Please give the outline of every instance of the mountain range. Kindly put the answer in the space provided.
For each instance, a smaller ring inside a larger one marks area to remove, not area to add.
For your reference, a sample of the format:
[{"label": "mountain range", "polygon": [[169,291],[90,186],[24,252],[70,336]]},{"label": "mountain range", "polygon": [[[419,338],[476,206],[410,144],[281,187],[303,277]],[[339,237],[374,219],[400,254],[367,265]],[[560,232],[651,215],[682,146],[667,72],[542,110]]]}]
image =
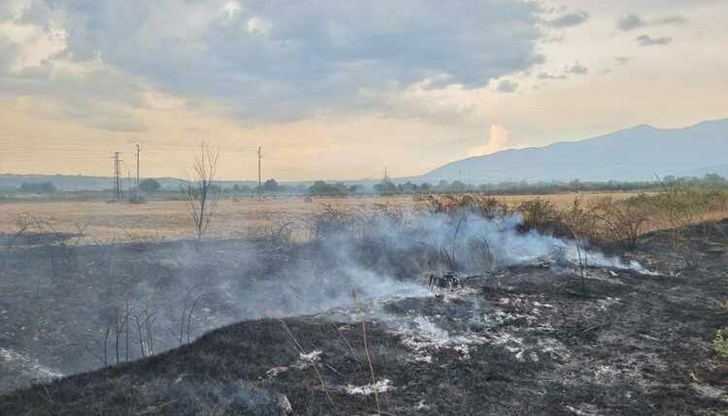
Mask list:
[{"label": "mountain range", "polygon": [[473,157],[449,163],[423,175],[417,180],[429,182],[460,180],[471,183],[491,183],[509,181],[569,181],[575,179],[586,181],[610,181],[655,180],[655,175],[700,176],[709,173],[728,174],[728,119],[701,122],[688,127],[676,129],[664,129],[643,125],[580,141],[552,143],[548,146],[506,150],[487,155]]}]

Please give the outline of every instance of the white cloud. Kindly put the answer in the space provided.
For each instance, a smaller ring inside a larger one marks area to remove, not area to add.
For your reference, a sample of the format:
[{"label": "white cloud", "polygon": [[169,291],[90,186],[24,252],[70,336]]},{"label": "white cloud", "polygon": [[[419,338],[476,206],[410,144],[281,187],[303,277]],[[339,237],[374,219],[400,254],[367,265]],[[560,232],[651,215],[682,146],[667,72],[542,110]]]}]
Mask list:
[{"label": "white cloud", "polygon": [[249,32],[254,35],[260,35],[265,36],[269,34],[272,28],[272,24],[264,19],[253,17],[248,20],[247,27]]},{"label": "white cloud", "polygon": [[670,44],[673,40],[673,38],[668,36],[660,37],[653,37],[649,35],[644,34],[637,37],[636,41],[639,46],[646,46],[665,45]]},{"label": "white cloud", "polygon": [[619,18],[617,25],[620,30],[628,31],[649,26],[672,25],[678,25],[687,23],[688,19],[683,16],[678,15],[646,20],[640,16],[635,14],[628,14]]},{"label": "white cloud", "polygon": [[223,7],[222,10],[226,20],[230,20],[234,19],[236,15],[240,12],[242,8],[240,2],[235,0],[231,0],[226,2]]}]

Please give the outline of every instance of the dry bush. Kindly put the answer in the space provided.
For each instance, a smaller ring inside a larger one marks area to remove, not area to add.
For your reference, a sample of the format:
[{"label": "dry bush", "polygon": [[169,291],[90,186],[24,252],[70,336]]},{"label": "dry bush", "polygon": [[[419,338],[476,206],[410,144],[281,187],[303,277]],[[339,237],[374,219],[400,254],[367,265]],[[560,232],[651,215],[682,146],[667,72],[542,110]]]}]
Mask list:
[{"label": "dry bush", "polygon": [[380,236],[379,232],[384,228],[391,230],[396,230],[405,225],[406,215],[404,209],[392,204],[377,204],[369,208],[346,209],[340,206],[322,203],[319,211],[311,217],[308,226],[311,239],[318,240],[330,237],[346,237],[366,239]]},{"label": "dry bush", "polygon": [[611,197],[603,197],[593,203],[591,213],[597,221],[596,225],[610,237],[615,240],[620,241],[629,249],[636,248],[638,238],[642,235],[645,225],[650,218],[649,211],[645,206],[630,199],[622,201],[617,201]]},{"label": "dry bush", "polygon": [[576,197],[569,209],[562,211],[561,216],[564,222],[576,244],[578,263],[578,269],[581,279],[582,291],[586,291],[586,279],[588,276],[589,266],[588,251],[590,243],[596,238],[596,227],[594,217],[589,211],[584,208],[580,198]]},{"label": "dry bush", "polygon": [[249,237],[254,241],[260,242],[274,248],[280,248],[293,244],[295,239],[294,234],[297,228],[296,224],[292,221],[287,221],[287,222],[268,224],[260,228],[250,230]]},{"label": "dry bush", "polygon": [[450,214],[466,212],[470,212],[481,215],[485,218],[491,218],[506,215],[510,212],[509,208],[506,203],[494,197],[475,194],[446,194],[444,195],[426,195],[418,199],[423,203],[425,210],[431,213],[441,213]]},{"label": "dry bush", "polygon": [[319,240],[329,237],[336,236],[351,236],[356,234],[357,230],[357,215],[352,212],[330,204],[322,203],[320,211],[314,215],[309,226],[310,230],[310,235],[312,239]]},{"label": "dry bush", "polygon": [[662,182],[663,191],[648,198],[643,198],[642,202],[650,205],[655,212],[656,217],[660,219],[670,230],[672,250],[685,262],[686,269],[694,269],[700,267],[700,255],[689,235],[689,227],[705,220],[707,214],[712,211],[725,209],[728,196],[724,191],[709,190],[684,187]]},{"label": "dry bush", "polygon": [[523,227],[527,230],[533,229],[543,233],[552,234],[558,236],[570,236],[570,233],[563,220],[560,213],[551,201],[540,198],[535,198],[521,203],[515,210],[519,212],[523,215]]},{"label": "dry bush", "polygon": [[388,203],[383,204],[375,204],[371,209],[360,208],[355,215],[355,225],[358,237],[364,239],[381,237],[385,237],[388,233],[382,233],[383,230],[394,232],[402,231],[406,224],[407,215],[402,207]]},{"label": "dry bush", "polygon": [[596,222],[595,218],[588,208],[585,207],[580,197],[576,196],[569,208],[568,208],[559,212],[559,217],[569,231],[572,236],[577,235],[586,237],[591,240],[599,237],[597,230]]}]

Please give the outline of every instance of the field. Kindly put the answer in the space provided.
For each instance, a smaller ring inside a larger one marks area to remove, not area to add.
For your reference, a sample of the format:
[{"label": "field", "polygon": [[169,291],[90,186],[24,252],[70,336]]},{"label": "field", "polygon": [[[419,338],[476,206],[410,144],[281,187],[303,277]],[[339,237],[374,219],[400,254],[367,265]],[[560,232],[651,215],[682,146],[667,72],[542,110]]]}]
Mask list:
[{"label": "field", "polygon": [[[187,239],[195,237],[190,217],[189,208],[187,201],[151,201],[143,204],[117,204],[101,202],[44,202],[0,204],[0,234],[15,234],[29,214],[49,225],[57,232],[75,234],[82,230],[87,244],[92,239],[98,242],[168,240]],[[324,206],[334,206],[345,210],[370,209],[382,204],[391,205],[406,209],[415,208],[420,204],[411,196],[382,197],[371,196],[367,197],[307,199],[300,197],[222,199],[217,202],[214,217],[210,225],[208,236],[218,238],[233,238],[250,236],[268,226],[275,227],[291,222],[304,226],[305,221],[318,214]],[[584,194],[566,193],[538,197],[553,202],[558,209],[566,209],[579,194],[586,203],[607,196],[620,200],[637,194],[633,193],[588,193]],[[537,197],[529,195],[495,197],[511,206],[516,206],[522,202]]]},{"label": "field", "polygon": [[400,415],[442,414],[711,415],[728,412],[728,339],[718,337],[726,326],[728,227],[725,192],[691,189],[661,194],[578,194],[538,196],[441,195],[429,197],[219,199],[209,231],[197,242],[185,201],[156,201],[143,204],[114,204],[87,202],[6,203],[0,206],[0,414],[121,414]]}]

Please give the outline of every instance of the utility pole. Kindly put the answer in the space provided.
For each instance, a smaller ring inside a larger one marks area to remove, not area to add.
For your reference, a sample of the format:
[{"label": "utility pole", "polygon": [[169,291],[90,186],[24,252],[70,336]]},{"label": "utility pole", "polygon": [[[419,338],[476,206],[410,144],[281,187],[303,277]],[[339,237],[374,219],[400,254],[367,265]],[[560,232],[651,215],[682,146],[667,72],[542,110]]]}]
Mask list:
[{"label": "utility pole", "polygon": [[136,144],[136,183],[135,183],[137,187],[138,188],[140,181],[140,148],[139,144]]},{"label": "utility pole", "polygon": [[262,186],[261,167],[262,151],[262,147],[258,147],[257,153],[258,161],[258,191],[259,197],[262,193]]},{"label": "utility pole", "polygon": [[122,160],[120,158],[121,152],[115,151],[112,157],[114,161],[114,186],[113,190],[114,194],[114,201],[121,201],[122,197],[121,167]]}]

